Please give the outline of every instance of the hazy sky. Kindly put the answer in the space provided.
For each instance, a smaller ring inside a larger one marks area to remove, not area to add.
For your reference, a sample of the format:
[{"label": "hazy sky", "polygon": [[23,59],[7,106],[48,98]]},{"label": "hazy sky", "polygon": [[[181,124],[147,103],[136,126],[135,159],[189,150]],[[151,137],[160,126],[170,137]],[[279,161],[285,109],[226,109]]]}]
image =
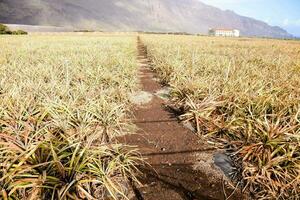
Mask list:
[{"label": "hazy sky", "polygon": [[234,11],[238,14],[255,18],[266,22],[272,25],[276,25],[281,27],[285,29],[290,33],[296,36],[300,37],[300,0],[199,0],[205,3],[211,5],[218,7],[224,10],[228,9]]}]

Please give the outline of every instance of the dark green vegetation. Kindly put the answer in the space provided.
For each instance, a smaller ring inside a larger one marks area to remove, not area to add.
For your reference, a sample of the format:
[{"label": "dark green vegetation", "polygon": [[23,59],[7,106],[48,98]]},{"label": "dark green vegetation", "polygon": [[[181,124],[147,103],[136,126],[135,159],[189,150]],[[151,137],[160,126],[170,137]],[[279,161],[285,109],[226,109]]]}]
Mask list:
[{"label": "dark green vegetation", "polygon": [[6,26],[2,24],[0,24],[0,36],[1,34],[16,35],[24,35],[28,34],[27,32],[22,30],[12,31]]},{"label": "dark green vegetation", "polygon": [[8,27],[2,24],[0,24],[0,34],[11,34],[12,33],[8,28]]}]

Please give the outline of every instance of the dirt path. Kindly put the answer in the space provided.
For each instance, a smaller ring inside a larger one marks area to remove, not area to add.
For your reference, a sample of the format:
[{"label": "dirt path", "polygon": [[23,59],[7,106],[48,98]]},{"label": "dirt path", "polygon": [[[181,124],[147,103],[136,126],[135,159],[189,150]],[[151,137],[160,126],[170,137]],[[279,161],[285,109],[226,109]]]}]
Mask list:
[{"label": "dirt path", "polygon": [[[139,105],[133,110],[136,118],[136,124],[140,131],[135,135],[131,135],[120,138],[121,142],[131,145],[137,145],[151,167],[142,167],[141,169],[144,175],[140,179],[143,185],[142,187],[135,188],[136,199],[141,200],[165,200],[198,199],[225,199],[232,193],[233,189],[228,188],[226,182],[227,179],[221,170],[214,165],[214,155],[218,152],[214,147],[210,146],[198,137],[191,131],[183,127],[178,121],[176,117],[165,108],[166,101],[155,94],[163,88],[159,83],[155,81],[155,73],[150,70],[148,62],[146,48],[138,38],[138,48],[139,54],[138,58],[140,70],[140,79],[143,92],[136,95],[146,95],[148,99],[146,104]],[[230,199],[242,199],[241,195],[234,193]]]}]

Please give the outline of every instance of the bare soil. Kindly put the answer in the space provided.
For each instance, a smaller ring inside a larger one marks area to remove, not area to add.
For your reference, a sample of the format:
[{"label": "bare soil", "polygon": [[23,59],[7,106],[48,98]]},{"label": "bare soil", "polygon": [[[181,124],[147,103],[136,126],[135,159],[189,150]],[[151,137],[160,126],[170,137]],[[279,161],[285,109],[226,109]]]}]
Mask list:
[{"label": "bare soil", "polygon": [[223,151],[217,149],[213,146],[210,146],[204,139],[199,137],[190,130],[186,128],[177,120],[177,116],[170,112],[166,109],[167,101],[155,94],[163,88],[156,80],[155,73],[150,69],[147,57],[146,47],[138,39],[138,49],[139,53],[138,57],[140,72],[140,78],[142,89],[145,92],[153,94],[153,98],[145,104],[139,104],[134,108],[135,122],[138,128],[137,134],[131,135],[127,135],[118,139],[120,141],[129,145],[133,145],[137,146],[149,165],[139,166],[142,173],[139,178],[142,184],[141,186],[134,185],[135,197],[132,199],[145,200],[188,200],[192,199],[209,200],[216,200],[231,199],[235,200],[246,199],[245,195],[242,195],[240,189],[235,189],[220,169],[214,163],[214,155]]}]

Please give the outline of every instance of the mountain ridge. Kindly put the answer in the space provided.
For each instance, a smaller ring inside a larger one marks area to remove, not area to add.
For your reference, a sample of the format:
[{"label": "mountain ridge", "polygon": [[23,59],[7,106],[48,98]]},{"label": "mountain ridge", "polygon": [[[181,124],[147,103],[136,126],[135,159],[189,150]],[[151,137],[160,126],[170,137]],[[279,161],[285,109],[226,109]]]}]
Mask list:
[{"label": "mountain ridge", "polygon": [[13,24],[49,25],[56,26],[70,26],[79,29],[99,29],[105,31],[138,31],[179,32],[198,33],[203,34],[207,33],[209,28],[235,28],[240,30],[242,35],[247,36],[274,37],[283,38],[293,36],[280,27],[271,26],[264,22],[244,16],[241,16],[230,10],[224,10],[208,5],[197,0],[84,0],[86,1],[78,0],[23,0],[21,5],[19,0],[0,0],[0,22],[4,23]]}]

